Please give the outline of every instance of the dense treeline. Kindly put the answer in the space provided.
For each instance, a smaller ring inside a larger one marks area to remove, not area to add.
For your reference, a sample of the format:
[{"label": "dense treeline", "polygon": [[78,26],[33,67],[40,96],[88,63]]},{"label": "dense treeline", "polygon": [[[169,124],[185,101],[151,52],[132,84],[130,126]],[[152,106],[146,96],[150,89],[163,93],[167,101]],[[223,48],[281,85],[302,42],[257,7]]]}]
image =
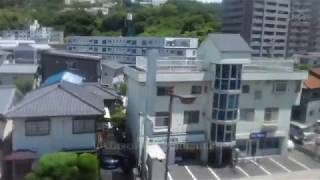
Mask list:
[{"label": "dense treeline", "polygon": [[92,14],[88,13],[83,9],[84,5],[76,5],[67,7],[63,6],[63,0],[0,0],[0,30],[5,29],[20,28],[33,19],[38,19],[41,24],[54,27],[65,31],[66,35],[127,35],[128,24],[125,20],[128,12],[133,13],[134,20],[132,26],[136,35],[155,36],[183,36],[198,37],[202,39],[210,32],[218,31],[220,27],[220,4],[204,4],[197,2],[185,0],[171,0],[167,3],[158,7],[151,7],[129,6],[124,3],[118,3],[118,5],[111,9],[108,15],[102,15],[102,13]]}]

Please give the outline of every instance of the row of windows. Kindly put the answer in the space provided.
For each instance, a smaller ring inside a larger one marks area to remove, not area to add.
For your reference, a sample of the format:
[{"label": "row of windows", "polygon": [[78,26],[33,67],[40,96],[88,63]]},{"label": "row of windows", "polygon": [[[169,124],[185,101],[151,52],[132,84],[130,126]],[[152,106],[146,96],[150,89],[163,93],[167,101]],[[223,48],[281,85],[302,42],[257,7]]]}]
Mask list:
[{"label": "row of windows", "polygon": [[[273,107],[268,107],[270,108],[265,108],[264,121],[277,121],[279,117],[279,108]],[[240,120],[245,121],[254,121],[255,117],[255,109],[253,108],[243,108],[245,109],[240,109]]]},{"label": "row of windows", "polygon": [[[28,136],[43,136],[50,135],[51,123],[50,119],[42,119],[40,120],[26,120],[25,123],[25,135]],[[75,118],[74,120],[73,118],[72,125],[73,123],[72,132],[73,134],[88,133],[94,133],[95,131],[95,122],[94,120],[82,119]]]},{"label": "row of windows", "polygon": [[242,66],[240,65],[233,65],[225,64],[223,65],[216,65],[216,78],[221,79],[219,78],[228,79],[241,79],[241,70]]},{"label": "row of windows", "polygon": [[[288,91],[288,86],[286,81],[275,81],[274,83],[273,81],[273,86],[272,91],[275,93],[284,93]],[[242,94],[249,94],[250,92],[250,85],[248,85],[246,84],[242,86]],[[295,83],[295,87],[294,92],[300,92],[301,87],[301,83],[300,81],[296,81]],[[255,95],[258,92],[260,92],[262,95],[262,91],[260,90],[255,90]],[[268,80],[267,83],[269,83]]]},{"label": "row of windows", "polygon": [[[200,111],[184,111],[184,121],[183,121],[185,125],[190,124],[195,124],[199,123],[200,115]],[[163,127],[168,126],[169,120],[169,112],[156,112],[155,115],[155,126],[158,127]]]},{"label": "row of windows", "polygon": [[[173,88],[175,87],[167,86],[160,86],[158,87],[157,88],[157,96],[169,96],[172,92],[173,94]],[[197,95],[202,94],[202,92],[206,93],[207,91],[207,86],[204,87],[204,91],[203,88],[203,87],[199,85],[195,85],[191,86],[190,94]]]}]

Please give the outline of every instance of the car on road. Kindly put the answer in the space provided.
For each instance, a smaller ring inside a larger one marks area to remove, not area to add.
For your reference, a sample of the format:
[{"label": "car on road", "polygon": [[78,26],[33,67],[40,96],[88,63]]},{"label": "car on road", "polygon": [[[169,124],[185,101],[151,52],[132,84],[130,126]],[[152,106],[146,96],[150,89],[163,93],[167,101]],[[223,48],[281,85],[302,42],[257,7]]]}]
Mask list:
[{"label": "car on road", "polygon": [[290,132],[289,130],[290,139],[295,143],[300,144],[304,144],[304,142],[311,141],[313,138],[315,134],[312,129],[314,128],[310,126],[309,126],[296,122],[291,122],[290,125]]},{"label": "car on road", "polygon": [[100,149],[99,151],[98,149],[98,154],[100,165],[101,168],[107,170],[111,170],[119,168],[121,168],[124,173],[129,173],[134,166],[135,163],[133,154],[125,150],[123,150],[117,153],[109,153],[104,149]]},{"label": "car on road", "polygon": [[100,162],[100,166],[102,169],[109,170],[116,169],[120,167],[121,157],[117,155],[100,154],[99,157]]}]

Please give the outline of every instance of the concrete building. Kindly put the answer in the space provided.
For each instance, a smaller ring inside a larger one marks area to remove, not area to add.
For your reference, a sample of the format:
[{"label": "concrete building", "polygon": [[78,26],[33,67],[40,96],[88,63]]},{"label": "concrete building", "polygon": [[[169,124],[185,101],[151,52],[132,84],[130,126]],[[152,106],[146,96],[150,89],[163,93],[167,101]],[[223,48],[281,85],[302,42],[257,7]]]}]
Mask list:
[{"label": "concrete building", "polygon": [[319,67],[320,65],[320,53],[318,52],[308,52],[306,53],[300,54],[296,54],[291,57],[294,59],[295,59],[296,63],[301,66],[302,64],[302,66],[311,67]]},{"label": "concrete building", "polygon": [[240,33],[241,35],[253,50],[252,55],[260,57],[273,57],[277,58],[286,56],[288,29],[290,17],[290,4],[291,0],[223,0],[223,17],[222,32],[227,33]]},{"label": "concrete building", "polygon": [[197,55],[198,42],[198,38],[174,38],[138,37],[114,37],[92,36],[72,36],[68,38],[66,47],[68,51],[73,52],[82,53],[97,54],[102,55],[108,60],[114,60],[126,64],[134,64],[137,56],[145,56],[147,51],[152,48],[153,49],[158,49],[161,56],[184,57],[187,59],[195,59]]},{"label": "concrete building", "polygon": [[1,31],[0,35],[3,40],[33,40],[37,42],[47,43],[52,44],[63,44],[64,40],[64,33],[61,31],[55,31],[53,28],[49,27],[41,27],[37,20],[35,20],[33,24],[31,24],[28,28],[24,29],[16,30],[5,30]]},{"label": "concrete building", "polygon": [[314,3],[312,1],[296,0],[291,0],[290,22],[288,31],[288,38],[287,57],[290,57],[295,54],[303,54],[313,49],[309,47],[313,45],[309,43],[309,39],[312,33],[314,33],[313,31],[311,34],[312,7]]},{"label": "concrete building", "polygon": [[[172,90],[174,94],[196,98],[192,103],[184,104],[177,98],[173,100],[171,139],[169,163],[173,163],[191,159],[211,163],[216,166],[222,166],[230,163],[232,159],[234,148],[238,147],[241,151],[240,156],[270,155],[279,154],[285,155],[287,151],[287,144],[291,111],[291,106],[299,104],[302,81],[307,78],[307,73],[294,70],[292,61],[283,61],[274,59],[262,60],[251,60],[251,50],[244,40],[239,35],[231,34],[211,34],[200,46],[198,60],[166,60],[152,56],[146,61],[137,63],[136,67],[125,67],[125,73],[128,78],[128,126],[132,134],[134,142],[138,147],[137,156],[143,161],[144,157],[143,153],[150,145],[157,144],[165,150],[169,114],[168,110],[169,102],[169,94]],[[156,65],[152,66],[153,59]]]}]

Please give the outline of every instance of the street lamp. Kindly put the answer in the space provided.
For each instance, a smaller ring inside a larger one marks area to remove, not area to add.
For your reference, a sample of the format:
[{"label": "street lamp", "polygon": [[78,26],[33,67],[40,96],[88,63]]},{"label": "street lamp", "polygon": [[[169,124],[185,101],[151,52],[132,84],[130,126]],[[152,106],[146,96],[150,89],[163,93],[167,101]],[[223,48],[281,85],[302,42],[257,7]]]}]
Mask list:
[{"label": "street lamp", "polygon": [[168,165],[169,161],[170,145],[171,128],[172,114],[172,106],[174,97],[179,99],[181,103],[186,104],[192,104],[194,102],[195,98],[194,96],[185,96],[173,94],[172,92],[169,92],[170,99],[169,100],[169,113],[168,126],[167,139],[166,156],[165,173],[165,180],[167,180],[168,176]]}]

